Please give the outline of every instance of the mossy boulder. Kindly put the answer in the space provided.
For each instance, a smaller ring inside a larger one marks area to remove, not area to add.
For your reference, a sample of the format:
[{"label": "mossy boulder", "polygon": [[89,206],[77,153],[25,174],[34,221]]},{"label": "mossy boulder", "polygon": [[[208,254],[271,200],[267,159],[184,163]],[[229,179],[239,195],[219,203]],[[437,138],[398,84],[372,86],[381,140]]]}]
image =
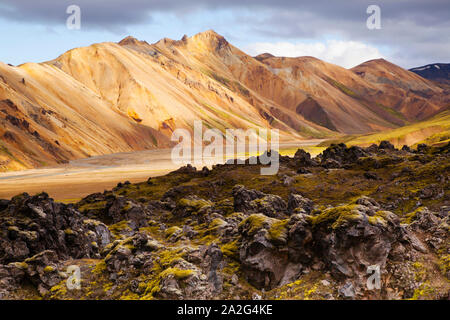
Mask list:
[{"label": "mossy boulder", "polygon": [[282,217],[286,215],[287,205],[285,201],[279,196],[270,194],[266,194],[257,190],[248,189],[241,185],[238,185],[233,188],[232,192],[234,199],[234,207],[235,211],[240,211],[248,213],[261,213],[267,216],[272,217]]},{"label": "mossy boulder", "polygon": [[173,215],[177,218],[181,218],[192,217],[200,220],[201,221],[205,221],[206,217],[205,216],[212,211],[213,202],[200,198],[196,196],[189,196],[181,199],[177,202],[176,207],[173,211]]}]

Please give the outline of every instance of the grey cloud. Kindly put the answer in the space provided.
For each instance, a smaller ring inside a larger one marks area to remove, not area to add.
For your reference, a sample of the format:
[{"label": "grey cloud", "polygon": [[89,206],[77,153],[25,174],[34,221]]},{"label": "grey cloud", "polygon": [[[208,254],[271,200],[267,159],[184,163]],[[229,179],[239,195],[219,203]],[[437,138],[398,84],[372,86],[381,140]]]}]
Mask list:
[{"label": "grey cloud", "polygon": [[132,24],[137,24],[146,22],[149,14],[156,11],[161,12],[167,11],[176,12],[199,9],[234,8],[265,9],[276,10],[286,10],[296,13],[311,13],[316,16],[333,19],[337,17],[340,19],[361,20],[361,15],[370,4],[377,4],[382,7],[384,16],[388,18],[414,19],[418,22],[429,23],[449,20],[449,7],[448,0],[434,0],[430,1],[416,0],[399,0],[395,1],[389,0],[357,0],[333,1],[317,0],[313,1],[281,0],[276,1],[270,0],[193,0],[189,1],[181,0],[60,0],[2,0],[0,7],[0,15],[8,19],[40,21],[44,23],[50,23],[59,22],[65,18],[65,9],[68,5],[75,4],[82,8],[87,23],[102,25],[123,23]]},{"label": "grey cloud", "polygon": [[366,26],[367,15],[365,10],[366,4],[359,8],[357,14],[340,13],[341,8],[336,8],[335,14],[328,14],[330,11],[299,11],[288,9],[275,10],[263,19],[255,18],[247,23],[253,26],[253,31],[276,38],[283,37],[292,41],[299,39],[320,39],[325,35],[333,35],[343,39],[363,42],[380,48],[385,47],[390,47],[389,58],[395,63],[407,68],[433,62],[449,62],[450,44],[450,5],[444,1],[432,1],[415,4],[411,1],[396,1],[404,3],[395,7],[391,4],[395,2],[384,4],[383,1],[379,4],[381,8],[382,28],[378,30],[369,30]]},{"label": "grey cloud", "polygon": [[[448,0],[357,0],[335,1],[316,0],[312,1],[284,0],[190,0],[94,0],[2,0],[0,7],[0,17],[16,21],[40,23],[46,25],[56,25],[64,22],[67,17],[65,10],[69,4],[78,4],[82,10],[82,22],[86,26],[117,31],[130,26],[149,23],[153,14],[157,12],[168,12],[186,16],[197,10],[204,10],[206,14],[217,9],[231,9],[235,15],[234,22],[239,24],[243,29],[250,30],[262,36],[279,40],[284,39],[291,41],[306,39],[320,39],[325,35],[335,35],[345,40],[355,40],[378,46],[389,46],[393,48],[393,56],[403,63],[415,63],[422,58],[427,62],[434,59],[448,60],[448,46],[444,43],[450,43],[450,6]],[[378,4],[381,8],[382,30],[369,30],[364,26],[367,18],[366,9],[369,4]],[[253,17],[240,15],[241,8],[253,13]]]}]

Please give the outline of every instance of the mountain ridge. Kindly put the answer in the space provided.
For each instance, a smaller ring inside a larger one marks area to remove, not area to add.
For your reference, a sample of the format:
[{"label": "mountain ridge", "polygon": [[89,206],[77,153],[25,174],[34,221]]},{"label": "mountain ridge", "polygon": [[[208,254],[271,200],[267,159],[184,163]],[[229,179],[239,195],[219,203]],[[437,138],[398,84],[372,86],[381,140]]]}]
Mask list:
[{"label": "mountain ridge", "polygon": [[[367,62],[349,70],[311,57],[287,58],[264,54],[253,58],[232,45],[222,36],[211,30],[190,37],[184,36],[179,40],[164,38],[152,44],[129,36],[116,43],[106,42],[69,50],[53,60],[41,63],[26,63],[16,67],[0,63],[0,170],[14,170],[66,162],[71,159],[109,153],[124,152],[171,146],[170,136],[175,128],[184,128],[191,131],[193,119],[202,119],[207,126],[223,130],[227,128],[278,128],[282,139],[287,140],[337,136],[344,134],[362,134],[390,129],[432,116],[448,107],[450,94],[435,84],[395,65],[389,66],[397,71],[399,78],[394,81],[386,71],[386,62]],[[308,101],[314,101],[311,108]]]}]

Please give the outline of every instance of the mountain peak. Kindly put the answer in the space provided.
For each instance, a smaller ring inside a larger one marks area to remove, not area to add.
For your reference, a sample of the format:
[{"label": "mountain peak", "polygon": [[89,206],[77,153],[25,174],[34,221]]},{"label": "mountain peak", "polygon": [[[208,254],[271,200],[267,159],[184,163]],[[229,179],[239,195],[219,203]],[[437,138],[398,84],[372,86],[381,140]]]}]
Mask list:
[{"label": "mountain peak", "polygon": [[269,58],[274,58],[275,56],[269,53],[264,53],[260,54],[254,57],[256,60],[261,61],[262,61]]},{"label": "mountain peak", "polygon": [[223,39],[223,36],[222,36],[216,32],[212,29],[207,30],[202,32],[197,33],[194,37],[196,36],[213,37],[222,37]]},{"label": "mountain peak", "polygon": [[215,32],[215,31],[211,29],[206,31],[198,33],[190,38],[189,39],[190,42],[196,43],[200,44],[200,43],[208,47],[217,51],[229,47],[229,44],[227,40],[221,35]]},{"label": "mountain peak", "polygon": [[359,65],[382,65],[397,66],[383,58],[378,58],[376,59],[372,59],[364,62]]},{"label": "mountain peak", "polygon": [[117,43],[120,45],[134,45],[143,44],[147,44],[147,42],[145,41],[141,41],[134,37],[130,35],[126,37],[119,42]]}]

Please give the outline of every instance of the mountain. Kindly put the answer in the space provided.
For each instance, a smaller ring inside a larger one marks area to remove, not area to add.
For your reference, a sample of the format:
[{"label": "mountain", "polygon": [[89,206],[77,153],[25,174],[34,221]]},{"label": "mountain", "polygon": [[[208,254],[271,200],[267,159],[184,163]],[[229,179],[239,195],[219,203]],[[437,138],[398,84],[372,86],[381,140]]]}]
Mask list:
[{"label": "mountain", "polygon": [[400,112],[408,121],[423,120],[447,108],[450,104],[450,96],[448,92],[437,85],[433,82],[425,79],[412,72],[406,70],[383,59],[377,59],[368,61],[351,69],[354,72],[366,80],[376,85],[380,91],[372,92],[368,92],[369,99],[377,101],[383,105],[388,106],[395,112]]},{"label": "mountain", "polygon": [[310,57],[290,58],[275,57],[267,53],[253,58],[231,44],[222,36],[211,30],[190,37],[184,36],[181,40],[163,39],[153,44],[129,36],[118,43],[101,43],[68,51],[52,61],[14,66],[0,63],[0,170],[15,170],[65,162],[72,159],[104,154],[173,146],[170,138],[175,127],[193,131],[193,120],[202,119],[206,127],[224,128],[278,128],[282,140],[295,140],[339,136],[343,134],[362,134],[396,128],[429,117],[448,106],[450,94],[435,83],[383,60],[373,60],[349,70]]},{"label": "mountain", "polygon": [[146,126],[142,126],[127,117],[116,112],[97,94],[59,69],[47,64],[36,64],[32,63],[14,67],[0,63],[0,125],[1,147],[0,160],[3,168],[12,169],[20,169],[44,165],[48,163],[61,163],[73,158],[87,157],[91,155],[136,150],[154,147],[154,140],[161,135],[158,131]]},{"label": "mountain", "polygon": [[296,111],[307,119],[333,130],[346,133],[362,133],[396,127],[405,123],[402,115],[393,114],[386,108],[371,100],[366,99],[367,92],[374,92],[380,89],[376,85],[363,79],[352,71],[320,60],[312,57],[288,58],[259,55],[256,59],[267,65],[271,71],[287,81],[293,86],[307,93],[308,98],[292,106]]},{"label": "mountain", "polygon": [[419,75],[424,78],[449,85],[450,85],[450,64],[436,63],[410,69],[408,70]]}]

